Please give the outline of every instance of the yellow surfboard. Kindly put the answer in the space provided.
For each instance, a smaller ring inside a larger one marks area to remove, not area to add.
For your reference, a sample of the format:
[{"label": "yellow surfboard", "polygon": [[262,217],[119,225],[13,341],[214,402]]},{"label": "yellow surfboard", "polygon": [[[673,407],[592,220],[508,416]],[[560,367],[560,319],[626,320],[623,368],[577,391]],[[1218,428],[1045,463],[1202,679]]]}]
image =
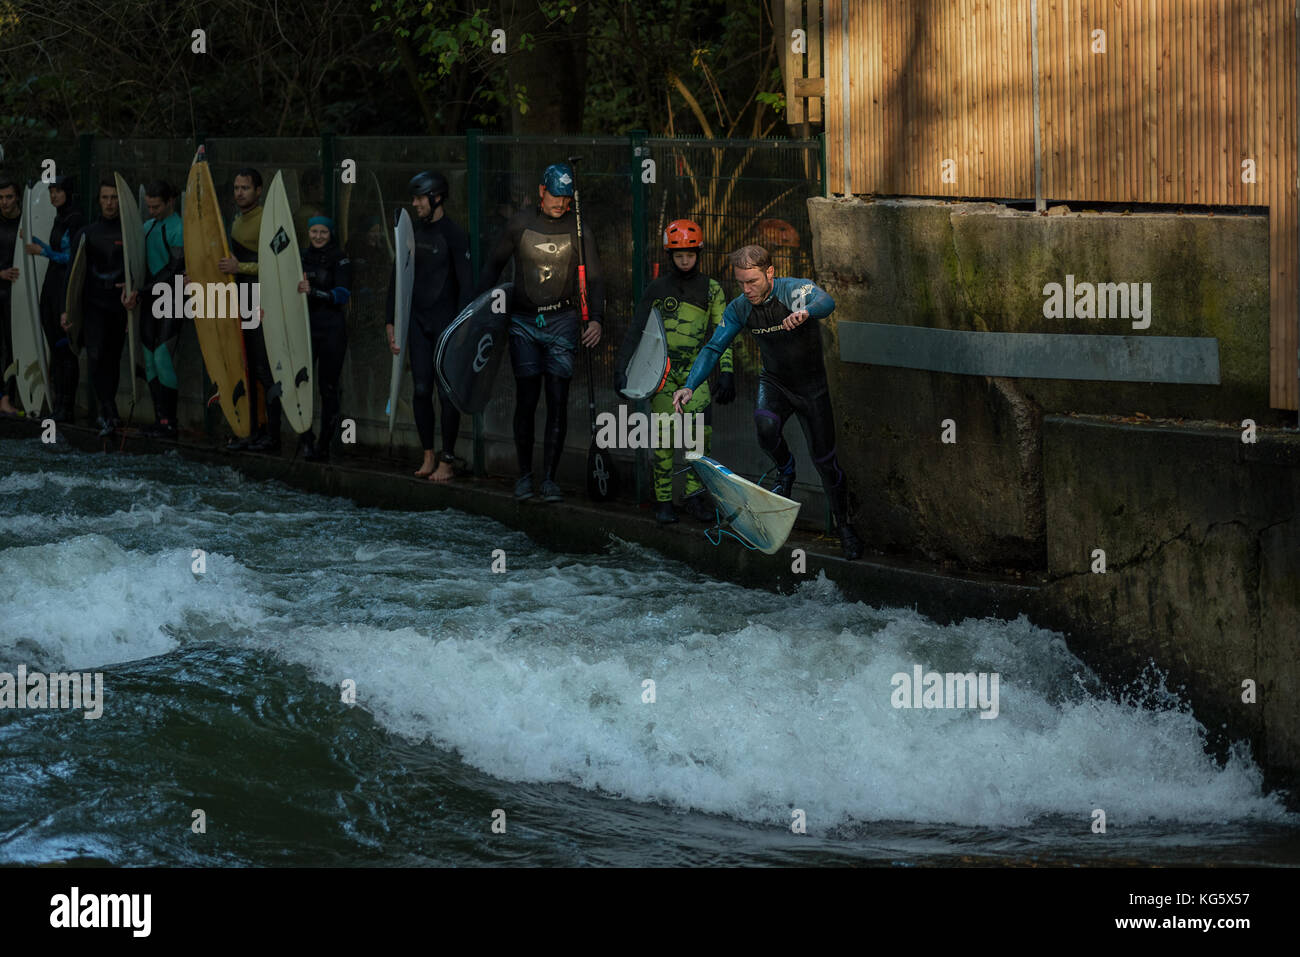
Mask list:
[{"label": "yellow surfboard", "polygon": [[[218,261],[231,255],[209,166],[201,146],[188,176],[183,223],[183,232],[187,282],[199,283],[204,293],[194,321],[206,369],[217,389],[220,406],[235,435],[242,438],[250,434],[248,375],[240,320],[237,307],[238,297],[232,277],[220,271]],[[234,303],[237,308],[213,311],[234,314],[207,316],[209,302],[216,306]]]}]

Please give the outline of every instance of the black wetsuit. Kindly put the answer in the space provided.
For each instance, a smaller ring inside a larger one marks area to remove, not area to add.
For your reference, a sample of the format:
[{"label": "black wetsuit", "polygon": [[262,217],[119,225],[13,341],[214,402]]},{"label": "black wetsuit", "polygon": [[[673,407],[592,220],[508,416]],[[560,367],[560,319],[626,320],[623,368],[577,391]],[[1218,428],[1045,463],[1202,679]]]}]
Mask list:
[{"label": "black wetsuit", "polygon": [[122,284],[126,281],[120,218],[106,219],[101,217],[80,233],[85,242],[87,264],[82,303],[83,318],[82,339],[86,350],[88,370],[98,403],[100,418],[113,422],[119,419],[116,403],[122,354],[127,332],[127,311],[121,304]]},{"label": "black wetsuit", "polygon": [[[837,459],[834,420],[824,362],[819,321],[834,311],[834,300],[808,279],[776,278],[771,295],[761,305],[753,305],[743,296],[737,297],[725,309],[722,325],[699,353],[684,387],[694,389],[704,382],[723,351],[743,328],[755,336],[763,362],[754,417],[760,444],[784,474],[793,476],[795,460],[783,437],[783,428],[791,414],[797,415],[838,525],[848,522],[848,483]],[[782,321],[800,308],[808,309],[810,317],[792,330],[783,329]]]},{"label": "black wetsuit", "polygon": [[[243,329],[247,365],[250,380],[260,383],[265,401],[267,422],[260,422],[256,390],[250,388],[249,414],[250,420],[250,441],[268,435],[273,446],[278,448],[281,440],[281,402],[278,397],[270,398],[275,384],[265,344],[264,331],[260,322],[255,329]],[[257,246],[263,207],[255,205],[249,209],[240,213],[232,224],[230,234],[231,255],[241,264],[233,278],[240,287],[258,281],[258,261]],[[240,288],[241,300],[252,301],[250,295]]]},{"label": "black wetsuit", "polygon": [[[435,431],[434,390],[438,391],[442,421],[442,454],[452,456],[460,427],[460,414],[437,380],[435,365],[437,341],[472,296],[468,235],[446,214],[437,219],[421,219],[413,223],[415,253],[412,304],[407,343],[413,379],[413,412],[422,447],[426,452],[434,449]],[[393,316],[395,274],[390,279],[386,315]]]},{"label": "black wetsuit", "polygon": [[60,318],[65,306],[67,278],[75,248],[73,241],[85,227],[85,218],[76,205],[74,194],[69,194],[62,206],[57,208],[48,243],[38,237],[34,239],[43,247],[43,254],[50,260],[40,294],[40,314],[42,327],[50,350],[50,404],[53,417],[59,422],[71,422],[74,418],[77,390],[80,379],[80,363],[72,348],[67,332],[61,327]]},{"label": "black wetsuit", "polygon": [[[507,224],[485,263],[477,289],[480,294],[494,286],[507,262],[514,258],[515,272],[511,302],[510,352],[516,383],[514,430],[520,476],[532,473],[535,411],[544,385],[547,411],[544,438],[544,479],[553,480],[567,432],[568,391],[579,341],[581,324],[579,296],[576,216],[570,210],[558,219],[545,215],[538,206],[518,212]],[[584,252],[589,320],[601,321],[604,311],[604,289],[596,243],[584,220]]]},{"label": "black wetsuit", "polygon": [[[329,242],[319,249],[309,245],[301,251],[303,269],[311,287],[308,297],[313,358],[317,367],[317,378],[321,399],[321,433],[325,448],[337,433],[340,419],[340,378],[347,346],[347,337],[344,307],[351,295],[351,263],[331,234]],[[309,430],[307,436],[314,445],[314,434]]]},{"label": "black wetsuit", "polygon": [[[11,315],[12,293],[13,281],[0,279],[0,374],[14,361],[11,333],[12,324]],[[0,270],[7,269],[12,266],[21,218],[21,214],[10,219],[0,214]],[[5,378],[2,389],[12,403],[17,401],[17,378],[15,374]],[[24,281],[24,277],[20,277],[19,281]]]}]

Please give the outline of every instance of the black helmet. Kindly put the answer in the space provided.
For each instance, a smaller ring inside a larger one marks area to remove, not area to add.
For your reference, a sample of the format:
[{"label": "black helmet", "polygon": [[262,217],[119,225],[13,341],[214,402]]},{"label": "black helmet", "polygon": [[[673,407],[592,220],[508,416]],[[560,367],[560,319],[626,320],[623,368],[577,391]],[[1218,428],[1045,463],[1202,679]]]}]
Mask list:
[{"label": "black helmet", "polygon": [[424,195],[428,196],[439,195],[445,198],[449,191],[449,185],[443,174],[436,172],[422,171],[414,176],[409,182],[409,191],[411,195]]}]

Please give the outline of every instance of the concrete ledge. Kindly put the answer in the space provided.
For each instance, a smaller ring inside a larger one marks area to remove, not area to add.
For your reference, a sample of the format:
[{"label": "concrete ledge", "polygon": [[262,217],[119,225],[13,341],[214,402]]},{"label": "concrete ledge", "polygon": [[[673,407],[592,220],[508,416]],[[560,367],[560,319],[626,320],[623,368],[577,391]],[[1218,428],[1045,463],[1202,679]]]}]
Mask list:
[{"label": "concrete ledge", "polygon": [[[665,527],[654,521],[649,509],[622,502],[595,506],[581,492],[566,488],[569,499],[559,505],[514,501],[512,478],[464,478],[436,485],[388,465],[353,458],[321,464],[251,453],[233,453],[190,438],[175,443],[135,436],[100,439],[92,429],[61,425],[59,439],[80,450],[148,454],[175,450],[189,460],[234,468],[254,479],[278,481],[310,492],[347,498],[362,506],[409,510],[456,509],[484,516],[521,531],[546,548],[568,552],[600,552],[608,546],[611,536],[644,545],[724,580],[786,593],[824,572],[848,598],[876,605],[913,607],[940,623],[987,617],[1014,618],[1037,611],[1038,583],[993,575],[952,574],[935,567],[880,556],[851,563],[840,558],[838,541],[796,530],[784,549],[771,557],[728,541],[716,548],[702,534],[706,526],[684,516],[678,524]],[[23,419],[0,419],[0,440],[38,437],[38,425]],[[807,572],[792,573],[792,549],[805,549]]]}]

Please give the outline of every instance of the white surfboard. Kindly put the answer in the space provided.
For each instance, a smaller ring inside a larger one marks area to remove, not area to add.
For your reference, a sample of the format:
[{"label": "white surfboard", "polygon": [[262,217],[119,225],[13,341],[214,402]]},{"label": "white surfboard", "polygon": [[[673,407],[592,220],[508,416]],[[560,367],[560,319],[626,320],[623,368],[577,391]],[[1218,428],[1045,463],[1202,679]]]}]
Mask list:
[{"label": "white surfboard", "polygon": [[306,294],[297,291],[303,276],[302,261],[293,223],[292,213],[281,172],[277,171],[267,192],[261,219],[258,254],[260,296],[265,344],[274,384],[268,399],[280,398],[286,419],[297,433],[304,433],[312,427],[313,403],[312,357],[309,313]]},{"label": "white surfboard", "polygon": [[641,332],[641,339],[625,371],[627,385],[622,393],[633,400],[647,398],[658,392],[667,377],[670,365],[666,336],[661,314],[657,308],[652,307]]},{"label": "white surfboard", "polygon": [[[125,278],[124,289],[126,293],[141,292],[146,275],[145,244],[140,209],[125,180],[120,174],[113,173],[118,193],[123,246]],[[139,313],[139,303],[135,308],[128,310],[128,366],[133,406],[137,398],[137,352]]]},{"label": "white surfboard", "polygon": [[719,524],[728,528],[747,543],[768,555],[777,552],[789,537],[801,506],[798,502],[776,494],[736,474],[713,459],[693,452],[688,452],[685,457],[717,504]]},{"label": "white surfboard", "polygon": [[400,351],[393,358],[388,409],[390,438],[394,427],[408,336],[414,277],[414,259],[415,247],[412,223],[406,209],[401,209],[394,232],[394,244],[397,251],[393,322],[395,339]]},{"label": "white surfboard", "polygon": [[36,237],[48,242],[55,214],[47,189],[42,183],[34,189],[28,188],[24,193],[19,239],[15,244],[12,266],[19,269],[19,281],[13,284],[11,292],[11,339],[14,355],[19,393],[25,412],[30,416],[38,416],[48,396],[49,368],[48,348],[40,320],[39,299],[49,260],[42,255],[30,256],[25,252],[25,244]]}]

